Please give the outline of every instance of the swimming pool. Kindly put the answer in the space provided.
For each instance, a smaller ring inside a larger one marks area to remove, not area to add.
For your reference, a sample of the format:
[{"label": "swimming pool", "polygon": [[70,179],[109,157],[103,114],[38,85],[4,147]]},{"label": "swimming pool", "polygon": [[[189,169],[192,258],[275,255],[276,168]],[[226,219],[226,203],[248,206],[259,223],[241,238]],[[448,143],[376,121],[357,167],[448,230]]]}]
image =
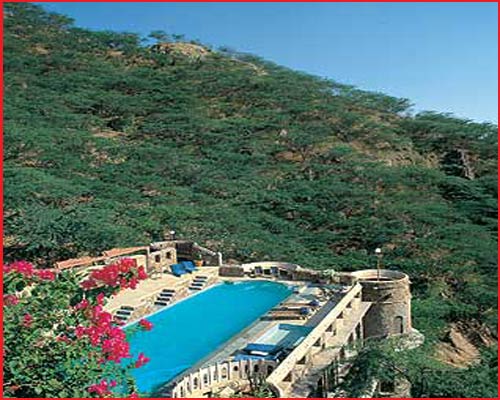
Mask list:
[{"label": "swimming pool", "polygon": [[152,392],[215,350],[225,342],[248,326],[266,312],[291,294],[293,290],[282,284],[265,281],[244,281],[244,282],[220,284],[187,299],[146,318],[154,324],[153,330],[147,332],[141,331],[131,337],[131,350],[135,357],[140,351],[150,358],[150,362],[133,373],[140,392]]}]

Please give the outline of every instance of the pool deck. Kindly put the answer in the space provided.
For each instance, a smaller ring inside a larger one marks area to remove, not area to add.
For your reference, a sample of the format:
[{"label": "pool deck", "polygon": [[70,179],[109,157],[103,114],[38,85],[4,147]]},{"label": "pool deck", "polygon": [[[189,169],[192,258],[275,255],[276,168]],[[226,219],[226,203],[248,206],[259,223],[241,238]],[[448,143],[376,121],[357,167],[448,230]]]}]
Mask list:
[{"label": "pool deck", "polygon": [[[135,307],[143,305],[145,301],[156,295],[166,288],[175,289],[179,291],[186,290],[195,275],[206,275],[215,278],[218,274],[218,267],[208,267],[202,267],[193,274],[187,274],[180,277],[176,277],[171,274],[165,273],[160,276],[155,276],[139,282],[135,290],[127,289],[122,291],[117,295],[110,298],[105,307],[106,311],[111,312],[115,311],[124,305]],[[193,291],[192,293],[187,293],[186,297],[197,292]],[[177,301],[182,298],[178,297]]]}]

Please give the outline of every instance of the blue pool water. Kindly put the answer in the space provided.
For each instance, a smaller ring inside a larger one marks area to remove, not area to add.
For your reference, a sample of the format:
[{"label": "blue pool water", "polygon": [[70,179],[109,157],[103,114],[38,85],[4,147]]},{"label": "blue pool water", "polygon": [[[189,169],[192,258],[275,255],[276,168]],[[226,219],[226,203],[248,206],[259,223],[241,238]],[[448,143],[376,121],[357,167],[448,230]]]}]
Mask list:
[{"label": "blue pool water", "polygon": [[284,285],[265,281],[246,281],[237,283],[218,285],[154,314],[146,318],[154,324],[154,328],[148,332],[140,331],[131,337],[131,351],[134,356],[141,352],[151,359],[149,363],[133,372],[140,392],[150,392],[156,390],[162,385],[212,352],[221,345],[291,294],[291,290]]}]

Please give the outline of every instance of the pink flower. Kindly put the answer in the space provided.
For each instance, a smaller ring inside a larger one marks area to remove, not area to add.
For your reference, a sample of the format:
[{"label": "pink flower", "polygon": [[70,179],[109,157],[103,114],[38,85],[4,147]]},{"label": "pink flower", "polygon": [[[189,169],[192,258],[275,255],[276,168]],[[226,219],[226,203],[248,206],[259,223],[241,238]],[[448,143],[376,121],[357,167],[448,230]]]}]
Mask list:
[{"label": "pink flower", "polygon": [[99,293],[96,298],[97,304],[102,306],[104,304],[104,300],[105,296],[104,293]]},{"label": "pink flower", "polygon": [[87,290],[100,285],[104,285],[114,288],[126,289],[128,288],[135,289],[139,281],[148,278],[143,266],[137,268],[137,263],[135,259],[125,258],[116,261],[98,270],[94,270],[86,281],[82,282],[82,287]]},{"label": "pink flower", "polygon": [[26,313],[23,317],[22,326],[30,328],[33,322],[33,317],[28,313]]},{"label": "pink flower", "polygon": [[19,303],[19,299],[16,295],[10,294],[6,294],[8,295],[4,295],[3,299],[4,301],[4,305],[9,306],[16,305]]},{"label": "pink flower", "polygon": [[96,282],[92,279],[90,278],[80,283],[81,287],[85,290],[89,290],[95,287],[96,287]]},{"label": "pink flower", "polygon": [[97,393],[98,395],[102,397],[111,394],[111,392],[108,387],[111,387],[106,380],[102,380],[102,381],[96,384],[91,385],[87,390],[90,393]]},{"label": "pink flower", "polygon": [[144,330],[149,331],[153,328],[153,324],[149,321],[144,319],[141,319],[139,322],[139,324]]},{"label": "pink flower", "polygon": [[88,300],[86,299],[84,299],[74,306],[74,308],[75,310],[86,309],[90,304]]},{"label": "pink flower", "polygon": [[138,398],[139,397],[137,393],[134,393],[130,394],[131,395],[127,397],[129,398]]},{"label": "pink flower", "polygon": [[140,353],[136,362],[135,363],[135,368],[139,368],[146,364],[151,360],[142,353]]},{"label": "pink flower", "polygon": [[140,266],[137,270],[137,276],[139,280],[144,280],[148,278],[148,276],[146,272],[145,271],[144,266]]},{"label": "pink flower", "polygon": [[55,279],[55,274],[53,271],[45,269],[46,270],[43,269],[39,270],[34,270],[34,274],[39,278],[43,280],[52,281]]},{"label": "pink flower", "polygon": [[32,264],[25,261],[17,261],[9,264],[5,264],[3,268],[4,269],[4,273],[16,272],[21,274],[27,277],[32,277],[34,268]]},{"label": "pink flower", "polygon": [[81,338],[86,332],[86,328],[85,328],[81,326],[77,326],[75,329],[75,335],[77,338]]}]

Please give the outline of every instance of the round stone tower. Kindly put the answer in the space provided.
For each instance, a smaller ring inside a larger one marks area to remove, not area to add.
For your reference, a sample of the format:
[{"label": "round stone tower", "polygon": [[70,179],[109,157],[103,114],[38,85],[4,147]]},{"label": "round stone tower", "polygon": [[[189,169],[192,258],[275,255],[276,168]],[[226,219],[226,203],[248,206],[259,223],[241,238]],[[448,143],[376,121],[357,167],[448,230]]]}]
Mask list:
[{"label": "round stone tower", "polygon": [[364,338],[381,337],[406,334],[410,333],[412,329],[411,318],[411,297],[409,277],[404,273],[396,271],[383,269],[379,271],[374,269],[353,272],[352,277],[362,285],[362,301],[372,302],[372,305],[363,319]]}]

